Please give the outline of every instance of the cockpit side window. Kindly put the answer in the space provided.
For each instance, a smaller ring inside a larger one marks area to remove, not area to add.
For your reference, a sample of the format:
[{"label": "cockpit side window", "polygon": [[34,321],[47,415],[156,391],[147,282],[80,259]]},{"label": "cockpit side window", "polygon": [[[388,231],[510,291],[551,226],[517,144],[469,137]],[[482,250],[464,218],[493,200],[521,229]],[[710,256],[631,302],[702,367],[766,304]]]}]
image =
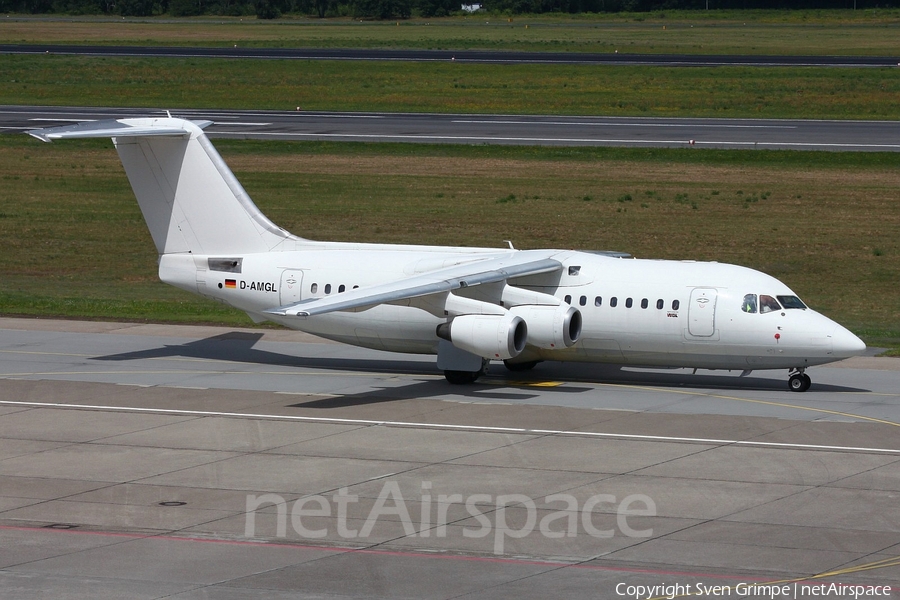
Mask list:
[{"label": "cockpit side window", "polygon": [[807,307],[799,298],[795,296],[779,295],[777,298],[785,309],[806,309]]},{"label": "cockpit side window", "polygon": [[757,294],[748,294],[744,296],[742,307],[742,310],[747,313],[757,313]]},{"label": "cockpit side window", "polygon": [[767,295],[759,295],[760,309],[760,313],[766,313],[781,310],[781,307],[778,302],[774,297]]}]

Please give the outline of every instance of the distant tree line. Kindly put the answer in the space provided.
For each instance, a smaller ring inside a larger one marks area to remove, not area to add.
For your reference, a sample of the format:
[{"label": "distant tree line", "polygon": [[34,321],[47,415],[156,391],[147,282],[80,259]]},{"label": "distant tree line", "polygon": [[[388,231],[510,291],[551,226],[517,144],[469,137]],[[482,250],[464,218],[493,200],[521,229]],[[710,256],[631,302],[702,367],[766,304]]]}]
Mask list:
[{"label": "distant tree line", "polygon": [[293,14],[315,16],[322,18],[340,16],[375,19],[404,19],[412,16],[435,17],[461,13],[461,4],[479,3],[490,13],[511,14],[643,12],[666,10],[739,9],[812,9],[884,8],[900,7],[900,0],[707,0],[603,0],[132,0],[0,0],[0,13],[18,13],[35,14],[58,13],[74,15],[91,14],[130,16],[149,16],[166,14],[174,17],[203,15],[252,16],[265,19],[277,18],[283,14]]}]

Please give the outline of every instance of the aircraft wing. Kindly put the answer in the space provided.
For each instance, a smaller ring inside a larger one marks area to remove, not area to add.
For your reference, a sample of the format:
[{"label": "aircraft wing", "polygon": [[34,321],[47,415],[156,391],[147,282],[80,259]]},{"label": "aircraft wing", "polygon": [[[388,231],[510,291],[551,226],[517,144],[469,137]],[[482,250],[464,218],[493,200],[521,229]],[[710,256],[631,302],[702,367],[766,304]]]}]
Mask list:
[{"label": "aircraft wing", "polygon": [[562,269],[562,263],[552,257],[560,252],[555,250],[508,251],[498,256],[493,255],[482,260],[440,269],[387,283],[353,290],[320,298],[311,299],[263,311],[272,315],[306,317],[338,311],[362,308],[450,291],[481,284],[501,282],[511,278],[554,272]]}]

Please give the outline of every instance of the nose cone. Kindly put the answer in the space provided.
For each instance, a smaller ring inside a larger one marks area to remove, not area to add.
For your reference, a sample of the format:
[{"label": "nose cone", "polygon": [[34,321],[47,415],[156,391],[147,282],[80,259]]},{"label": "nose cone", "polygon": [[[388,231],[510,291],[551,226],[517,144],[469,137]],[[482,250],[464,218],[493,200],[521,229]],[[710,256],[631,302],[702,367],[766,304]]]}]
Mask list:
[{"label": "nose cone", "polygon": [[862,340],[844,327],[837,325],[831,336],[832,337],[833,355],[836,358],[847,358],[860,355],[866,350],[866,345]]}]

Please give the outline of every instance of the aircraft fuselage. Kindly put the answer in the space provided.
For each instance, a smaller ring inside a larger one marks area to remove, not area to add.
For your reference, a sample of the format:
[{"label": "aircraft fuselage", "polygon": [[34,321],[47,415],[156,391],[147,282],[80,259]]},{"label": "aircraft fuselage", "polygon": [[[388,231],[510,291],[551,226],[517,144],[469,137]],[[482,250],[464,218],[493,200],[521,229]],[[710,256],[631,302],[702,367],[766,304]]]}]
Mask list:
[{"label": "aircraft fuselage", "polygon": [[[583,322],[581,336],[573,346],[548,349],[529,346],[512,362],[551,360],[613,363],[622,365],[746,370],[788,368],[796,370],[857,355],[864,346],[856,336],[825,316],[805,307],[764,310],[760,297],[796,299],[796,294],[779,280],[750,268],[711,262],[653,260],[618,258],[585,252],[559,250],[552,256],[565,266],[560,272],[509,279],[508,285],[550,295],[580,311]],[[302,250],[220,257],[164,255],[160,267],[160,278],[176,286],[215,299],[245,311],[256,320],[265,319],[340,342],[395,352],[437,354],[440,340],[435,329],[447,319],[407,302],[307,317],[265,315],[266,309],[335,294],[503,253],[497,249],[414,247],[354,244],[325,244]],[[459,296],[500,304],[489,285],[454,291]],[[748,311],[747,297],[757,305]]]}]

